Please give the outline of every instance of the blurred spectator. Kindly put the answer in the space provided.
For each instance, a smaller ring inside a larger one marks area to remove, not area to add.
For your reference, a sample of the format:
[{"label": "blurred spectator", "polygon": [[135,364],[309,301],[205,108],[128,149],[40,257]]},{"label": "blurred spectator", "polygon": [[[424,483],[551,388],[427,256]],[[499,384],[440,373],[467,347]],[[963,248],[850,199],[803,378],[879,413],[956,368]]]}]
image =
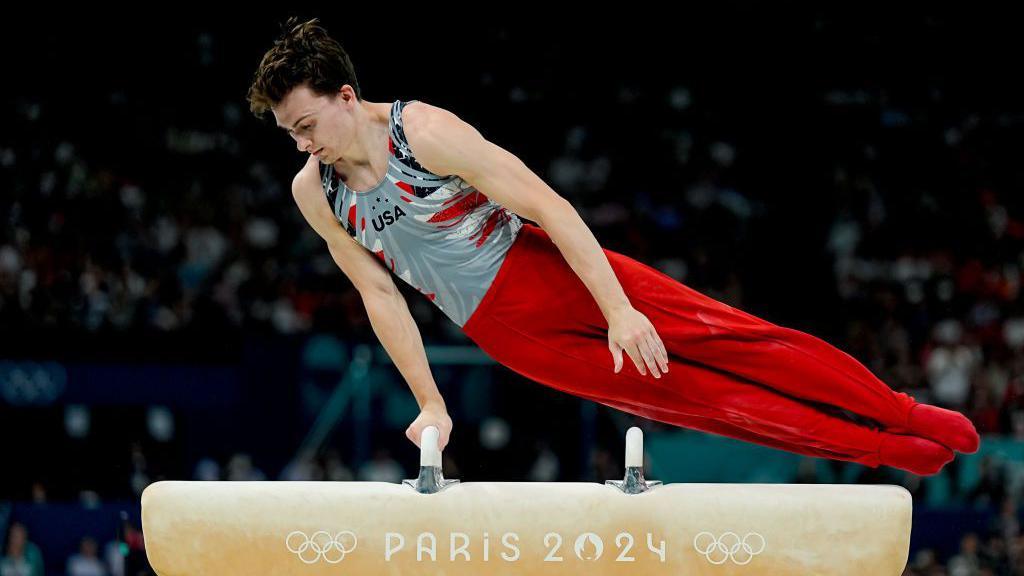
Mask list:
[{"label": "blurred spectator", "polygon": [[[124,549],[121,563],[124,576],[135,576],[143,574],[150,574],[151,570],[148,563],[145,550],[145,543],[143,534],[132,522],[125,520],[122,524]],[[117,565],[117,563],[111,563],[112,571]]]},{"label": "blurred spectator", "polygon": [[996,575],[1010,574],[1011,563],[1005,539],[996,534],[989,536],[985,545],[981,550],[981,565],[983,569],[989,570],[991,574]]},{"label": "blurred spectator", "polygon": [[934,329],[936,345],[926,359],[926,368],[933,398],[936,404],[953,408],[961,408],[966,406],[970,387],[970,377],[981,361],[980,351],[963,344],[962,326],[955,320],[947,320],[938,324]]},{"label": "blurred spectator", "polygon": [[[328,450],[324,456],[323,465],[327,481],[349,481],[354,480],[354,476],[349,467],[345,465],[338,450],[333,448]],[[454,474],[454,471],[450,471],[449,474]]]},{"label": "blurred spectator", "polygon": [[600,481],[619,478],[623,476],[623,470],[620,464],[617,463],[610,451],[602,447],[595,446],[591,451],[590,458],[590,469],[585,479],[596,481]]},{"label": "blurred spectator", "polygon": [[105,564],[109,572],[110,576],[125,576],[125,553],[121,546],[128,547],[117,540],[112,540],[105,545],[103,555]]},{"label": "blurred spectator", "polygon": [[45,504],[47,500],[47,494],[45,485],[41,482],[37,481],[31,485],[31,499],[34,504]]},{"label": "blurred spectator", "polygon": [[285,466],[280,475],[279,479],[285,481],[319,481],[324,479],[324,471],[316,461],[314,452],[310,451],[306,451],[298,453],[295,458]]},{"label": "blurred spectator", "polygon": [[404,469],[401,464],[392,458],[389,450],[385,448],[380,448],[375,451],[373,458],[359,469],[357,475],[357,479],[363,481],[369,481],[399,483],[407,477]]},{"label": "blurred spectator", "polygon": [[1002,461],[993,459],[990,455],[984,455],[979,462],[979,478],[977,484],[966,496],[967,501],[972,504],[980,503],[995,508],[1001,506],[1006,495],[1006,488],[1005,467]]},{"label": "blurred spectator", "polygon": [[948,565],[949,576],[975,576],[979,573],[980,567],[980,559],[978,553],[978,538],[976,534],[972,533],[967,533],[962,537],[960,552],[949,560]]},{"label": "blurred spectator", "polygon": [[539,440],[536,446],[536,457],[530,467],[526,477],[529,481],[542,482],[550,482],[555,481],[559,478],[560,472],[560,461],[558,456],[545,441]]},{"label": "blurred spectator", "polygon": [[13,523],[8,530],[8,537],[4,554],[0,561],[0,576],[44,576],[43,560],[40,551],[36,545],[28,540],[28,535],[26,527],[19,523]]},{"label": "blurred spectator", "polygon": [[943,568],[938,561],[934,550],[929,548],[922,548],[908,563],[908,569],[912,570],[912,574],[930,575]]},{"label": "blurred spectator", "polygon": [[68,558],[67,565],[67,576],[105,576],[109,573],[106,568],[98,557],[97,546],[95,540],[89,537],[84,537],[80,542],[79,552]]},{"label": "blurred spectator", "polygon": [[220,466],[217,461],[211,458],[202,458],[196,463],[193,475],[193,479],[199,481],[216,481],[221,479],[221,475]]},{"label": "blurred spectator", "polygon": [[1014,542],[1021,534],[1021,528],[1018,516],[1018,500],[1014,497],[1009,497],[1002,501],[999,509],[999,513],[993,521],[992,532],[1001,539],[1006,542]]},{"label": "blurred spectator", "polygon": [[263,471],[253,465],[250,455],[243,453],[236,453],[230,459],[227,466],[227,476],[226,480],[233,481],[261,481],[267,479]]},{"label": "blurred spectator", "polygon": [[797,468],[797,472],[792,481],[793,483],[810,484],[820,483],[820,479],[817,469],[817,459],[808,457],[801,457]]}]

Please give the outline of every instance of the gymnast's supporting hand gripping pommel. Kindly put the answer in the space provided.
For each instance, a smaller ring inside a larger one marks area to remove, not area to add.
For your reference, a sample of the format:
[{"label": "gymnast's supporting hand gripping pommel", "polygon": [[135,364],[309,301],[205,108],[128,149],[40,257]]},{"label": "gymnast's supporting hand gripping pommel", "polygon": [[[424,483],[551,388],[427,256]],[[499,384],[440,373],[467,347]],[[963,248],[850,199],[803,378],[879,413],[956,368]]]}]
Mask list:
[{"label": "gymnast's supporting hand gripping pommel", "polygon": [[662,484],[662,481],[646,481],[644,477],[643,468],[644,453],[643,448],[643,434],[641,429],[637,427],[632,427],[627,431],[626,440],[625,467],[625,475],[623,480],[607,480],[605,484],[617,487],[627,494],[637,494],[642,493]]},{"label": "gymnast's supporting hand gripping pommel", "polygon": [[441,452],[439,448],[439,432],[436,426],[427,426],[421,431],[420,444],[421,453],[419,474],[416,480],[409,479],[403,480],[403,485],[411,486],[418,492],[424,494],[435,494],[450,485],[459,483],[459,480],[447,480],[443,478]]}]

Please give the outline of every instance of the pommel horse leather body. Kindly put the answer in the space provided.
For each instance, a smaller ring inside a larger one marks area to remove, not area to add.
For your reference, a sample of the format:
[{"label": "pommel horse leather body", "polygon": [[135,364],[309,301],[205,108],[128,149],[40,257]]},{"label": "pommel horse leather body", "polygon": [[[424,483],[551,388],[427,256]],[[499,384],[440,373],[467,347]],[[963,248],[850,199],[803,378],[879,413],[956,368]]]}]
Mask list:
[{"label": "pommel horse leather body", "polygon": [[377,482],[196,482],[164,481],[148,486],[142,497],[143,524],[149,561],[160,576],[417,574],[478,575],[502,574],[559,575],[819,575],[834,574],[894,576],[901,574],[908,558],[912,504],[910,493],[898,486],[791,484],[668,484],[630,495],[612,486],[593,483],[469,482],[448,486],[433,494],[421,494],[408,486]]},{"label": "pommel horse leather body", "polygon": [[622,482],[588,483],[461,482],[443,479],[437,427],[427,426],[420,435],[420,478],[395,485],[381,482],[157,482],[142,492],[142,525],[148,559],[160,576],[245,575],[431,574],[458,575],[521,574],[712,575],[839,574],[897,576],[903,572],[910,544],[911,494],[899,486],[792,484],[670,484],[643,479],[643,432],[635,426],[626,434],[626,475]]}]

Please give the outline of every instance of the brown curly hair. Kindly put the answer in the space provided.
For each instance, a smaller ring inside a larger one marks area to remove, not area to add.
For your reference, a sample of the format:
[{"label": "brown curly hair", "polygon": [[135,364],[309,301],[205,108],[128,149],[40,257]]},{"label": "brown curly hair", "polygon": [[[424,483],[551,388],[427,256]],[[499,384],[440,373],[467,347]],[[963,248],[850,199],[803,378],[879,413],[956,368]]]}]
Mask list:
[{"label": "brown curly hair", "polygon": [[256,72],[247,96],[251,112],[262,119],[266,112],[281,101],[288,92],[298,86],[306,83],[315,94],[332,96],[345,84],[352,85],[358,101],[362,99],[361,93],[353,66],[347,53],[338,42],[329,36],[316,17],[303,23],[293,16],[283,24],[281,35],[264,55]]}]

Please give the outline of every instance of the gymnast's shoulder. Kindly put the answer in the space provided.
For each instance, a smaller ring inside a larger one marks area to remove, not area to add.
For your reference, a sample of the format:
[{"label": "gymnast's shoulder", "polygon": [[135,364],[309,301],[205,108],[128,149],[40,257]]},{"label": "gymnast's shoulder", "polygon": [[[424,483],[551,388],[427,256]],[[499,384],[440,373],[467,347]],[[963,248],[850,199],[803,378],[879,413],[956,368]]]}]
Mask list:
[{"label": "gymnast's shoulder", "polygon": [[326,200],[322,185],[319,168],[319,160],[311,154],[303,167],[297,171],[293,179],[292,190],[293,199],[304,217],[317,232],[324,236],[334,219],[333,214]]},{"label": "gymnast's shoulder", "polygon": [[314,156],[310,154],[303,166],[298,170],[293,178],[292,187],[292,191],[296,201],[300,201],[300,196],[304,196],[307,201],[310,195],[318,195],[322,193],[322,181],[319,167],[320,161]]},{"label": "gymnast's shoulder", "polygon": [[402,109],[402,125],[405,138],[411,152],[421,166],[434,174],[470,177],[479,169],[479,161],[492,145],[481,134],[475,127],[465,121],[453,112],[441,107],[417,100],[409,103]]}]

